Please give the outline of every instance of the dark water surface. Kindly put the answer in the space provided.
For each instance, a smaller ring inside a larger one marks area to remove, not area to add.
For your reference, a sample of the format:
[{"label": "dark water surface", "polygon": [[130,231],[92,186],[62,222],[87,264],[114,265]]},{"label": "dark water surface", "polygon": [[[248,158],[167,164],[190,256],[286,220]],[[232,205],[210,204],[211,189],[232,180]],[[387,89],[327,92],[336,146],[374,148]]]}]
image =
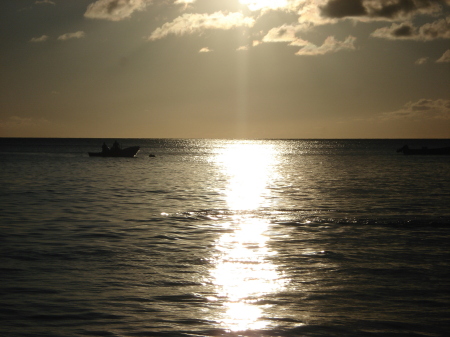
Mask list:
[{"label": "dark water surface", "polygon": [[141,145],[137,158],[89,158],[87,151],[99,151],[104,139],[0,139],[0,336],[446,336],[450,335],[450,156],[405,156],[394,151],[406,143],[411,147],[448,147],[450,140],[208,140],[120,139],[123,146]]}]

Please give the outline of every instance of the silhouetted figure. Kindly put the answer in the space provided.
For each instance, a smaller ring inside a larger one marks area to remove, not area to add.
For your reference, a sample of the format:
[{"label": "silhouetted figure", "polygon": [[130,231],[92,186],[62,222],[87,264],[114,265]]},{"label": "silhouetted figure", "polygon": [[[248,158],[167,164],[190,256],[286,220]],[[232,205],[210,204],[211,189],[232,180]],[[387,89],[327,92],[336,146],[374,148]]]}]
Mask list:
[{"label": "silhouetted figure", "polygon": [[404,153],[409,151],[409,147],[408,145],[404,145],[403,147],[398,149],[397,152],[402,152]]},{"label": "silhouetted figure", "polygon": [[114,141],[113,145],[112,150],[116,152],[120,150],[120,146],[118,142],[116,141]]},{"label": "silhouetted figure", "polygon": [[105,141],[102,146],[102,152],[105,153],[109,152],[110,149],[109,148],[106,144]]}]

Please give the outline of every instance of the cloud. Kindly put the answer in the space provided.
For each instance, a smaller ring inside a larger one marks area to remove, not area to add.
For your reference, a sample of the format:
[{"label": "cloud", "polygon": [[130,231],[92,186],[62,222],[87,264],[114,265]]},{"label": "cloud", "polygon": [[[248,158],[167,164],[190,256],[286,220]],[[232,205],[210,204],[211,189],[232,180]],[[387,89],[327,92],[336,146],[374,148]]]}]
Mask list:
[{"label": "cloud", "polygon": [[423,57],[421,58],[420,58],[417,60],[415,62],[416,65],[422,65],[427,63],[428,61],[428,57]]},{"label": "cloud", "polygon": [[254,25],[255,21],[254,18],[246,17],[241,13],[236,12],[234,13],[225,14],[221,12],[216,12],[212,14],[185,14],[176,18],[175,20],[166,23],[152,32],[148,39],[152,41],[164,38],[170,34],[177,35],[193,34],[209,29],[221,29],[226,30],[238,27],[250,27]]},{"label": "cloud", "polygon": [[450,0],[290,0],[284,10],[295,13],[299,16],[298,22],[313,25],[335,24],[342,20],[349,20],[367,23],[377,21],[401,21],[410,20],[418,15],[431,15],[435,16],[444,13],[444,7],[450,5]]},{"label": "cloud", "polygon": [[331,0],[325,6],[320,7],[322,16],[333,18],[340,18],[358,16],[364,16],[368,14],[367,9],[363,6],[363,2],[360,0]]},{"label": "cloud", "polygon": [[436,62],[439,63],[450,63],[450,49],[448,49]]},{"label": "cloud", "polygon": [[186,10],[187,8],[191,8],[195,1],[197,0],[177,0],[173,2],[175,3],[173,4],[178,5],[183,5],[183,10]]},{"label": "cloud", "polygon": [[5,119],[1,120],[0,121],[0,129],[24,129],[32,127],[38,127],[48,125],[51,123],[47,120],[42,118],[34,118],[15,116],[11,116]]},{"label": "cloud", "polygon": [[39,1],[35,1],[35,4],[40,5],[54,5],[57,4],[53,1],[49,0],[39,0],[41,1],[37,0]]},{"label": "cloud", "polygon": [[18,127],[29,126],[33,124],[34,124],[33,119],[31,118],[25,118],[17,116],[10,116],[9,118],[4,120],[0,120],[0,127],[3,128],[9,128]]},{"label": "cloud", "polygon": [[438,38],[442,38],[449,39],[450,37],[450,16],[447,16],[446,18],[430,23],[425,24],[419,28],[420,35],[425,36],[427,40],[437,39]]},{"label": "cloud", "polygon": [[270,29],[268,33],[263,37],[262,42],[287,42],[294,43],[298,40],[301,40],[295,35],[304,27],[300,25],[282,25],[282,26]]},{"label": "cloud", "polygon": [[208,53],[213,51],[211,49],[207,47],[204,47],[200,49],[199,52],[200,53]]},{"label": "cloud", "polygon": [[320,10],[321,16],[328,18],[335,18],[339,19],[344,18],[379,19],[391,20],[408,18],[420,14],[432,14],[443,11],[441,6],[445,3],[450,4],[449,0],[328,0],[325,5],[319,6]]},{"label": "cloud", "polygon": [[318,48],[307,41],[297,37],[297,33],[302,30],[304,26],[302,25],[292,26],[294,25],[283,25],[279,27],[273,28],[263,37],[262,42],[267,43],[283,42],[288,43],[292,46],[303,47],[309,46],[313,50],[313,46]]},{"label": "cloud", "polygon": [[441,11],[441,4],[449,0],[385,0],[380,1],[372,0],[367,2],[366,1],[370,17],[379,17],[393,19],[410,17],[419,14],[433,14]]},{"label": "cloud", "polygon": [[424,119],[422,118],[431,119],[443,119],[447,120],[450,119],[450,100],[440,99],[433,100],[429,99],[421,99],[416,102],[408,102],[399,110],[383,114],[383,119]]},{"label": "cloud", "polygon": [[29,41],[31,42],[36,43],[44,42],[48,40],[49,36],[45,35],[40,36],[42,37],[33,38]]},{"label": "cloud", "polygon": [[262,42],[267,43],[273,43],[280,42],[289,43],[290,46],[303,47],[295,55],[322,55],[335,52],[342,50],[354,50],[355,48],[354,44],[356,40],[356,38],[352,36],[348,36],[344,41],[338,41],[332,36],[327,37],[321,46],[317,46],[307,41],[297,37],[297,33],[304,29],[303,25],[283,25],[279,27],[273,28],[263,37]]},{"label": "cloud", "polygon": [[398,24],[394,23],[389,27],[384,27],[376,30],[370,35],[374,37],[395,40],[401,39],[406,40],[429,41],[437,39],[450,39],[450,15],[449,17],[430,23],[425,24],[417,29],[410,21]]},{"label": "cloud", "polygon": [[124,19],[128,18],[136,11],[140,11],[144,9],[150,1],[148,0],[97,0],[97,1],[89,5],[84,15],[86,18],[97,19],[103,19],[113,21],[120,21]]},{"label": "cloud", "polygon": [[[339,51],[344,50],[355,50],[354,43],[356,40],[356,38],[352,36],[348,36],[344,41],[338,41],[332,36],[328,36],[324,42],[321,46],[317,46],[311,43],[306,43],[306,45],[298,51],[295,55],[322,55]],[[305,43],[306,41],[301,40]]]},{"label": "cloud", "polygon": [[62,40],[63,41],[71,39],[76,39],[83,38],[85,35],[86,34],[82,31],[76,31],[78,32],[71,33],[67,33],[62,35],[58,37],[58,40]]}]

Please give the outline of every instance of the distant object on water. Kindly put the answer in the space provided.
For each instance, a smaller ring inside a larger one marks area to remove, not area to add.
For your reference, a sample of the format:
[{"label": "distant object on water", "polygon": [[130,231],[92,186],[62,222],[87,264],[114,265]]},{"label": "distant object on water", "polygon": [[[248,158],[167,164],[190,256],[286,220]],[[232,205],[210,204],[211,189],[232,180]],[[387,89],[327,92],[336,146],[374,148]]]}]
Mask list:
[{"label": "distant object on water", "polygon": [[157,157],[153,154],[150,154],[149,157]]},{"label": "distant object on water", "polygon": [[404,145],[403,147],[398,149],[397,152],[403,152],[403,154],[408,155],[450,155],[450,147],[437,148],[431,149],[426,148],[428,147],[424,147],[421,149],[411,149],[407,146],[409,145]]},{"label": "distant object on water", "polygon": [[122,149],[117,141],[115,141],[112,148],[110,148],[104,143],[103,143],[101,152],[88,152],[89,156],[92,157],[135,157],[140,148],[139,146],[134,146]]}]

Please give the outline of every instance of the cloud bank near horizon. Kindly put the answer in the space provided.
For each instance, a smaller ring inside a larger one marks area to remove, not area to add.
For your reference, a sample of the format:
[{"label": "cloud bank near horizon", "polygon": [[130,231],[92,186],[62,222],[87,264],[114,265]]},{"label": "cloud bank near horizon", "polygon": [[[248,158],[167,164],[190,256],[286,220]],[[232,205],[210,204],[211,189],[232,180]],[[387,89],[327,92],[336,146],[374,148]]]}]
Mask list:
[{"label": "cloud bank near horizon", "polygon": [[414,102],[411,101],[405,104],[401,109],[391,112],[385,113],[382,115],[383,119],[424,119],[422,118],[429,119],[450,120],[450,100],[440,99],[421,99]]}]

